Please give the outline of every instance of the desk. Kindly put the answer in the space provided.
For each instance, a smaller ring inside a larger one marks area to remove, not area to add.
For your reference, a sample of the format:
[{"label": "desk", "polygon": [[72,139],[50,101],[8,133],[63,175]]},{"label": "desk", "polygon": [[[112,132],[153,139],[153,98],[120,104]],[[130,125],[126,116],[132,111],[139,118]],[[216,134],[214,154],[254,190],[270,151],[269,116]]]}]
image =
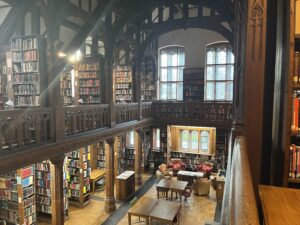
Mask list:
[{"label": "desk", "polygon": [[186,171],[180,170],[177,175],[178,176],[178,180],[187,181],[188,181],[188,182],[189,187],[190,185],[191,187],[194,182],[195,177],[196,178],[200,178],[204,176],[204,172],[196,172]]},{"label": "desk", "polygon": [[269,186],[263,185],[259,185],[259,193],[262,205],[263,212],[264,218],[264,224],[269,225],[300,225],[300,209],[299,211],[300,203],[300,190],[280,187]]},{"label": "desk", "polygon": [[92,191],[95,192],[95,183],[105,176],[105,170],[101,170],[95,169],[91,171],[90,180],[92,184]]},{"label": "desk", "polygon": [[159,183],[156,185],[157,191],[157,199],[159,199],[159,192],[166,192],[166,201],[168,198],[168,191],[171,190],[171,202],[173,199],[173,192],[175,192],[177,197],[177,193],[181,194],[180,195],[180,202],[182,201],[182,197],[181,195],[183,191],[184,193],[186,186],[187,188],[188,182],[186,181],[179,181],[173,180],[161,179]]},{"label": "desk", "polygon": [[181,204],[158,199],[154,199],[147,197],[143,197],[131,208],[129,209],[128,214],[128,221],[129,225],[131,225],[131,217],[134,216],[141,217],[146,219],[146,225],[152,224],[152,221],[160,221],[171,225],[172,224],[174,219],[178,214],[179,211],[181,207]]}]

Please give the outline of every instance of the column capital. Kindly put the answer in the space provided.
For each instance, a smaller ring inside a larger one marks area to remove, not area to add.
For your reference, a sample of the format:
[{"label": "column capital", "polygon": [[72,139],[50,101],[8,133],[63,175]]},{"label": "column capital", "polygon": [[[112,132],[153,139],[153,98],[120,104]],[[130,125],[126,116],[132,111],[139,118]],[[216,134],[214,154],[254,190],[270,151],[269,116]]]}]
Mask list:
[{"label": "column capital", "polygon": [[116,137],[114,137],[112,138],[106,139],[105,142],[110,145],[113,146],[116,140]]},{"label": "column capital", "polygon": [[50,159],[51,163],[55,165],[62,165],[64,162],[65,158],[65,154],[64,153],[60,153],[62,154],[59,154],[51,158]]}]

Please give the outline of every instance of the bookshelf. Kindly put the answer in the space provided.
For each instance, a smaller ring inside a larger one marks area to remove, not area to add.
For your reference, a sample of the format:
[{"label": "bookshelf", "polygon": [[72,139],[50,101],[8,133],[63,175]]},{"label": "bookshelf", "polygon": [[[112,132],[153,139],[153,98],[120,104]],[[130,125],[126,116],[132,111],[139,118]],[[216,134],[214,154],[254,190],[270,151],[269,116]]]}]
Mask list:
[{"label": "bookshelf", "polygon": [[64,70],[60,75],[60,79],[61,91],[62,101],[64,105],[72,105],[73,101],[72,90],[72,81],[71,70],[68,70],[64,69]]},{"label": "bookshelf", "polygon": [[157,100],[156,95],[157,97],[157,92],[155,76],[155,72],[156,70],[154,61],[152,56],[145,56],[143,61],[142,62],[141,84],[141,101],[147,102],[151,102]]},{"label": "bookshelf", "polygon": [[149,160],[149,156],[151,148],[152,130],[148,128],[147,130],[147,128],[143,131],[142,142],[142,167],[144,170],[145,171],[149,168],[150,164]]},{"label": "bookshelf", "polygon": [[153,76],[150,74],[143,74],[141,80],[141,101],[146,102],[151,102],[156,100],[156,95],[157,91],[156,88],[156,84],[154,80],[153,81]]},{"label": "bookshelf", "polygon": [[[37,210],[39,218],[43,217],[46,219],[51,219],[52,210],[51,191],[51,185],[50,187],[51,179],[51,163],[48,159],[44,161],[36,164],[35,176],[36,190],[36,198]],[[64,180],[63,182],[64,200],[64,214],[66,220],[68,217],[68,211],[69,207],[68,200],[68,184],[66,170],[66,166],[64,163],[64,172],[63,176]]]},{"label": "bookshelf", "polygon": [[100,93],[100,78],[101,74],[103,71],[103,59],[100,57],[86,57],[83,61],[83,62],[78,65],[78,71],[79,93],[79,99],[80,99],[84,100],[82,104],[99,104],[101,99]]},{"label": "bookshelf", "polygon": [[159,140],[160,138],[159,146],[160,144],[159,148],[153,149],[152,148],[149,155],[150,169],[152,170],[156,170],[160,164],[165,163],[166,165],[167,161],[167,147],[168,143],[167,132],[167,127],[162,127],[160,128],[159,129]]},{"label": "bookshelf", "polygon": [[113,73],[114,81],[114,97],[115,103],[128,103],[132,102],[132,71],[130,66],[116,66],[114,69]]},{"label": "bookshelf", "polygon": [[97,168],[101,170],[105,170],[106,166],[105,161],[105,151],[104,142],[100,142],[98,145],[97,152]]},{"label": "bookshelf", "polygon": [[68,195],[69,197],[69,201],[70,205],[73,205],[79,207],[83,207],[87,205],[90,201],[90,175],[91,171],[90,162],[90,155],[89,148],[82,148],[78,150],[68,153],[68,176],[67,174],[69,189]]},{"label": "bookshelf", "polygon": [[135,151],[134,147],[126,147],[123,153],[122,161],[123,167],[125,170],[134,169],[134,164],[135,158],[134,151]]},{"label": "bookshelf", "polygon": [[0,110],[3,110],[5,105],[5,103],[7,100],[7,95],[6,91],[7,81],[6,66],[4,62],[0,60]]},{"label": "bookshelf", "polygon": [[288,187],[294,187],[299,188],[300,186],[300,138],[299,119],[300,87],[300,34],[300,23],[295,19],[300,17],[300,1],[296,0],[291,0],[291,12],[290,19],[291,27],[294,27],[294,31],[292,28],[290,35],[290,40],[292,48],[291,51],[290,68],[290,74],[292,94],[292,98],[291,105],[292,103],[291,118],[291,123],[290,132],[291,134],[289,143],[288,154],[288,162],[287,168],[288,174],[286,174],[288,182]]},{"label": "bookshelf", "polygon": [[28,166],[30,167],[23,168],[5,175],[1,175],[0,182],[0,223],[5,224],[22,224],[27,225],[36,224],[37,219],[36,212],[35,182],[34,176],[35,174],[35,170],[34,166]]},{"label": "bookshelf", "polygon": [[194,101],[203,101],[204,97],[204,68],[186,68],[188,69],[184,69],[183,82],[183,91],[184,95],[183,97],[183,101],[189,102]]},{"label": "bookshelf", "polygon": [[45,39],[39,36],[24,36],[20,37],[16,37],[12,38],[11,43],[12,57],[13,79],[14,104],[14,108],[31,107],[41,106],[41,101],[40,97],[41,91],[46,88],[45,82],[46,82],[45,72],[46,70],[45,66],[47,65],[45,58],[46,57],[44,49],[45,43]]},{"label": "bookshelf", "polygon": [[126,140],[125,134],[119,136],[118,137],[117,135],[114,146],[115,152],[114,167],[115,173],[115,177],[125,171],[125,167],[123,159],[124,154],[125,150]]}]

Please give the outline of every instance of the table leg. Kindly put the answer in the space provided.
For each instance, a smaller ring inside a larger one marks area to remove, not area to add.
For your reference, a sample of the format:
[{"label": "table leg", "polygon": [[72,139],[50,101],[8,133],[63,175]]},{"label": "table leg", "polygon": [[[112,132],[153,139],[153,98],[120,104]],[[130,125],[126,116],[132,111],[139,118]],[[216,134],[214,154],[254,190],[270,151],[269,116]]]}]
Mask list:
[{"label": "table leg", "polygon": [[173,199],[173,191],[171,191],[171,202]]},{"label": "table leg", "polygon": [[149,225],[149,217],[146,217],[146,225]]},{"label": "table leg", "polygon": [[178,193],[176,191],[176,200],[178,196],[177,195]]},{"label": "table leg", "polygon": [[166,200],[168,200],[168,191],[166,191]]},{"label": "table leg", "polygon": [[159,199],[159,191],[157,189],[157,199]]},{"label": "table leg", "polygon": [[95,181],[93,181],[93,193],[95,193]]},{"label": "table leg", "polygon": [[128,224],[131,225],[131,213],[128,213]]},{"label": "table leg", "polygon": [[182,193],[180,193],[180,204],[182,201]]}]

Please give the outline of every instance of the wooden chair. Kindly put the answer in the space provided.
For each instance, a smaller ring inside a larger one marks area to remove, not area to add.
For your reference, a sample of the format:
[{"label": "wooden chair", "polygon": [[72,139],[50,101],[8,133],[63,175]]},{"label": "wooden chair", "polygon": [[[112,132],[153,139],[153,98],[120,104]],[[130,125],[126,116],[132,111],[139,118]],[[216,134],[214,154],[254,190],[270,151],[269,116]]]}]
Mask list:
[{"label": "wooden chair", "polygon": [[188,198],[190,198],[192,194],[193,190],[193,185],[191,186],[186,187],[185,191],[181,194],[184,198],[184,202],[187,207],[189,207]]}]

